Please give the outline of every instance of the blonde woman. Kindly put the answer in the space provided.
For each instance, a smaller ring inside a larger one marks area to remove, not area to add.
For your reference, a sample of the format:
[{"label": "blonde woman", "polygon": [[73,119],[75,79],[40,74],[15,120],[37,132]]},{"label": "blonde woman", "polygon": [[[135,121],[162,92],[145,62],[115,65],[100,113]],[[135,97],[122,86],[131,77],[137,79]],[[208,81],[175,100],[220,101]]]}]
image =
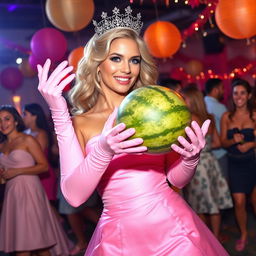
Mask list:
[{"label": "blonde woman", "polygon": [[120,14],[116,7],[113,11],[113,16],[102,15],[103,21],[98,23],[94,22],[96,26],[96,33],[85,47],[84,57],[80,62],[76,77],[76,84],[71,93],[71,101],[75,117],[72,124],[65,101],[61,94],[66,84],[74,79],[74,74],[69,75],[66,79],[61,80],[72,71],[72,67],[67,67],[67,62],[62,62],[48,78],[50,63],[49,59],[43,67],[38,66],[39,80],[39,90],[50,107],[57,132],[60,152],[61,172],[61,185],[64,196],[74,207],[82,204],[97,187],[104,204],[103,212],[85,254],[90,256],[109,255],[113,256],[122,255],[210,255],[228,255],[225,251],[207,228],[186,203],[180,195],[170,189],[166,181],[166,176],[173,185],[181,187],[188,183],[193,176],[200,152],[204,145],[204,137],[210,121],[205,122],[201,129],[195,121],[191,128],[187,126],[186,131],[192,142],[188,142],[184,137],[178,138],[182,146],[172,145],[172,149],[180,153],[182,157],[174,164],[171,160],[171,154],[155,155],[146,155],[147,148],[142,145],[142,138],[126,140],[136,132],[134,128],[126,129],[123,123],[115,125],[116,109],[127,94],[134,89],[150,84],[155,84],[157,79],[157,72],[155,64],[147,49],[146,45],[138,34],[141,27],[140,15],[131,16],[131,9],[127,7],[124,14]]}]

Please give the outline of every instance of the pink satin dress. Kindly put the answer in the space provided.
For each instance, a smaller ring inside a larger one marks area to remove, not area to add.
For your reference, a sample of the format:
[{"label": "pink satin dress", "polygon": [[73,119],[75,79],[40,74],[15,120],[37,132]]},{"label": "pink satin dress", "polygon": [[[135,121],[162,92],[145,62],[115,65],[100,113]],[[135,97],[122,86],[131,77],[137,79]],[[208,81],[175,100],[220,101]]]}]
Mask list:
[{"label": "pink satin dress", "polygon": [[[104,205],[104,210],[89,244],[85,254],[87,256],[195,256],[224,256],[228,254],[211,232],[184,200],[181,196],[168,186],[164,169],[165,155],[132,155],[122,154],[114,157],[104,174],[98,186],[98,190],[102,198]],[[93,137],[87,144],[86,152],[90,151],[97,137]]]},{"label": "pink satin dress", "polygon": [[[51,208],[46,194],[37,175],[19,175],[6,182],[6,185],[0,223],[0,251],[8,252],[21,251],[31,251],[51,247],[51,255],[57,255],[62,256],[69,255],[68,240],[66,235]],[[19,149],[15,149],[8,155],[0,154],[0,164],[7,168],[24,168],[32,166],[35,164],[33,157],[27,151]]]}]

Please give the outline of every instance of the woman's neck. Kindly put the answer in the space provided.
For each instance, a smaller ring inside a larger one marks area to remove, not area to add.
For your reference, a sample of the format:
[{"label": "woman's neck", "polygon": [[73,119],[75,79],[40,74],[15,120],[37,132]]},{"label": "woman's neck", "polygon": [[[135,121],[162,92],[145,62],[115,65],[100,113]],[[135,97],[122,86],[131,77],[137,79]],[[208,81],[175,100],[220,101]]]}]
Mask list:
[{"label": "woman's neck", "polygon": [[21,133],[17,131],[15,131],[11,132],[11,133],[7,135],[7,140],[8,142],[12,142],[21,135]]},{"label": "woman's neck", "polygon": [[126,96],[116,94],[112,94],[110,95],[99,95],[99,97],[95,106],[97,109],[101,109],[101,110],[105,109],[114,110],[115,107],[119,107],[119,106],[124,98]]}]

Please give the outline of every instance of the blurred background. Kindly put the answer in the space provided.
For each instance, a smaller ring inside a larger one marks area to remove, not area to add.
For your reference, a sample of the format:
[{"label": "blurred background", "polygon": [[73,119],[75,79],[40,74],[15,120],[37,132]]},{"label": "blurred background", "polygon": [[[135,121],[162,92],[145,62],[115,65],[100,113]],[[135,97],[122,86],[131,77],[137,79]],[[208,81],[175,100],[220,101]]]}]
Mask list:
[{"label": "blurred background", "polygon": [[120,1],[115,0],[0,0],[0,104],[23,104],[31,102],[38,102],[47,108],[37,90],[36,63],[43,63],[47,57],[51,58],[55,66],[64,59],[68,59],[71,65],[76,65],[82,55],[83,49],[89,39],[94,33],[94,28],[92,24],[92,19],[100,21],[102,10],[112,16],[112,11],[115,6],[123,12],[128,5],[132,6],[133,14],[141,13],[144,24],[141,34],[144,38],[152,54],[156,59],[160,73],[160,78],[171,77],[182,81],[183,85],[194,82],[203,90],[206,79],[217,76],[225,81],[225,95],[224,102],[229,96],[230,90],[229,85],[230,80],[237,76],[248,79],[253,86],[256,75],[255,63],[256,49],[255,37],[256,33],[256,0],[224,0],[220,1],[216,0],[127,0]]}]

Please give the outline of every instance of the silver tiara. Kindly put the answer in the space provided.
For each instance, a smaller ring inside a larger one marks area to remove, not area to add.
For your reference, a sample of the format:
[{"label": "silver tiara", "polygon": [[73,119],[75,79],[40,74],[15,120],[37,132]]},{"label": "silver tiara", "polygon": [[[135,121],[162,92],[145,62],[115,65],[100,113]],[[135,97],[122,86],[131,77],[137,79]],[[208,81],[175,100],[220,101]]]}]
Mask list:
[{"label": "silver tiara", "polygon": [[141,20],[141,15],[139,12],[136,17],[131,15],[132,11],[132,10],[130,6],[128,6],[125,10],[125,14],[120,14],[120,10],[116,7],[112,10],[113,14],[113,15],[108,17],[106,12],[102,12],[102,16],[101,14],[102,19],[101,21],[97,23],[94,19],[93,22],[94,27],[95,25],[95,33],[99,36],[103,34],[109,30],[112,29],[121,27],[122,28],[129,28],[134,30],[139,34],[141,29],[143,25],[143,23]]}]

